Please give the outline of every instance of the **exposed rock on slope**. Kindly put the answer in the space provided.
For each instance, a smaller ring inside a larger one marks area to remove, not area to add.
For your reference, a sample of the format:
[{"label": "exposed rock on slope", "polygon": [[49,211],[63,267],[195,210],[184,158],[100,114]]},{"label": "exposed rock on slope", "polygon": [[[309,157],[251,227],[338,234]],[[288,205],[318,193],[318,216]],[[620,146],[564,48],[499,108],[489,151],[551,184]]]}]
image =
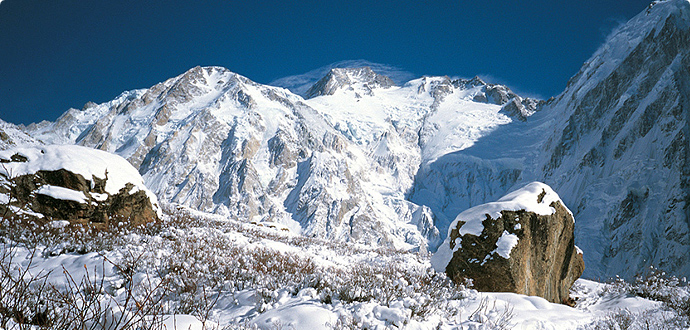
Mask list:
[{"label": "exposed rock on slope", "polygon": [[480,291],[509,292],[540,296],[552,302],[565,303],[569,301],[569,290],[575,280],[581,276],[584,269],[584,263],[581,252],[574,244],[574,220],[570,212],[551,188],[541,183],[535,182],[505,196],[496,202],[480,205],[465,211],[459,215],[451,225],[447,238],[432,258],[432,263],[438,271],[445,271],[453,281],[461,283],[466,279],[472,279],[475,287]]},{"label": "exposed rock on slope", "polygon": [[89,224],[101,229],[107,228],[113,224],[117,225],[136,226],[157,220],[159,209],[156,197],[147,190],[140,175],[127,161],[116,155],[85,147],[52,145],[33,148],[14,148],[0,152],[0,200],[0,210],[3,214],[9,207],[9,213],[47,220],[66,220],[73,224]]},{"label": "exposed rock on slope", "polygon": [[389,65],[371,62],[364,60],[346,60],[338,62],[301,74],[280,78],[269,83],[268,85],[286,88],[295,94],[305,97],[307,91],[318,81],[328,74],[331,69],[340,68],[357,68],[368,67],[378,74],[386,76],[392,79],[396,85],[402,85],[412,79],[418,77],[411,73]]}]

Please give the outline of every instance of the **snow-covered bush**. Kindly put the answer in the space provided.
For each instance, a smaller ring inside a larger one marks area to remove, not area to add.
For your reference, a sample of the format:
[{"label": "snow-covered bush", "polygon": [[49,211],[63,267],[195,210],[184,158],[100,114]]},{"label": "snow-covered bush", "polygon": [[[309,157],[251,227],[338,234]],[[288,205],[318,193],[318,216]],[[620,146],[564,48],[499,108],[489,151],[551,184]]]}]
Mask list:
[{"label": "snow-covered bush", "polygon": [[684,279],[679,279],[651,266],[646,272],[637,276],[631,283],[621,278],[617,278],[611,283],[606,285],[600,294],[601,298],[617,296],[630,296],[643,298],[659,303],[659,308],[642,311],[632,311],[625,308],[615,310],[607,313],[582,329],[608,330],[641,329],[670,329],[687,328],[690,324],[690,288]]},{"label": "snow-covered bush", "polygon": [[[437,273],[428,267],[410,267],[408,259],[421,258],[414,253],[372,248],[339,242],[333,242],[296,235],[290,235],[239,222],[203,220],[184,210],[176,210],[167,223],[172,226],[161,231],[160,236],[165,239],[152,242],[149,250],[158,251],[156,256],[138,264],[157,268],[160,275],[171,283],[172,291],[171,298],[179,309],[175,312],[195,314],[195,305],[203,295],[213,292],[237,292],[251,288],[257,291],[260,298],[256,305],[262,310],[276,302],[278,290],[287,290],[294,295],[307,288],[314,288],[323,303],[332,303],[336,301],[347,304],[373,301],[385,305],[403,301],[412,312],[411,317],[422,319],[434,312],[443,312],[446,300],[461,299],[466,292],[463,287],[457,287],[442,273]],[[302,253],[302,249],[322,249],[326,247],[330,254],[343,258],[353,257],[346,267],[316,262],[313,255]],[[242,233],[242,237],[236,237],[238,232]]]},{"label": "snow-covered bush", "polygon": [[[360,328],[378,315],[384,324],[403,325],[413,320],[422,321],[442,315],[455,315],[448,301],[461,299],[471,293],[462,286],[456,286],[442,273],[437,273],[428,266],[428,256],[416,253],[306,237],[256,225],[168,206],[164,221],[157,225],[133,229],[117,228],[108,231],[70,230],[38,223],[25,227],[14,219],[7,220],[12,226],[21,227],[23,234],[19,235],[3,226],[5,239],[16,238],[24,250],[33,250],[42,261],[65,256],[97,256],[113,270],[106,280],[105,270],[86,272],[88,276],[72,278],[67,269],[61,286],[24,295],[24,301],[42,301],[48,304],[39,308],[32,305],[23,308],[27,316],[18,321],[7,313],[2,314],[14,324],[7,329],[19,329],[29,324],[27,318],[34,318],[44,311],[51,324],[64,324],[65,320],[81,317],[89,322],[88,328],[112,319],[120,320],[117,328],[125,329],[137,320],[138,325],[156,315],[185,314],[194,316],[203,323],[216,317],[218,300],[250,293],[255,316],[274,309],[288,299],[298,299],[305,294],[314,298],[314,303],[335,306],[351,312],[342,312],[328,324],[337,328]],[[225,324],[234,329],[252,328],[251,317]],[[368,310],[367,314],[349,314],[361,308]],[[3,260],[3,265],[15,265],[15,261]],[[44,280],[44,285],[53,285]]]},{"label": "snow-covered bush", "polygon": [[165,286],[162,282],[152,287],[150,282],[130,281],[122,286],[122,294],[116,296],[108,292],[119,288],[109,288],[102,273],[104,268],[90,270],[86,265],[83,277],[75,277],[63,267],[63,277],[59,286],[48,279],[52,274],[34,266],[34,258],[39,258],[38,248],[26,249],[4,238],[0,238],[0,315],[0,329],[12,330],[17,329],[51,329],[125,330],[129,329],[146,330],[163,329],[163,305],[161,301],[165,294]]},{"label": "snow-covered bush", "polygon": [[653,311],[633,312],[627,309],[619,309],[608,313],[604,316],[596,320],[591,324],[580,328],[584,330],[671,330],[684,328],[682,324],[669,313],[665,313],[658,311]]}]

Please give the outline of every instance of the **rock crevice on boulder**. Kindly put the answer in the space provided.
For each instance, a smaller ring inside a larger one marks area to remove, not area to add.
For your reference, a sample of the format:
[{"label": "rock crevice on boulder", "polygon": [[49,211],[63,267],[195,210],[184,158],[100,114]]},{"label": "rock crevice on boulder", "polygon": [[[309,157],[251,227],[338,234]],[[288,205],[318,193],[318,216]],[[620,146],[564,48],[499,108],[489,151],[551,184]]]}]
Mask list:
[{"label": "rock crevice on boulder", "polygon": [[495,292],[511,292],[542,297],[552,302],[561,303],[570,303],[569,290],[575,280],[580,277],[584,269],[584,261],[581,253],[574,243],[574,220],[572,214],[555,193],[545,184],[534,182],[502,198],[496,202],[484,204],[467,210],[459,215],[450,227],[448,236],[431,261],[437,271],[445,271],[453,281],[461,283],[470,278],[477,290]]}]

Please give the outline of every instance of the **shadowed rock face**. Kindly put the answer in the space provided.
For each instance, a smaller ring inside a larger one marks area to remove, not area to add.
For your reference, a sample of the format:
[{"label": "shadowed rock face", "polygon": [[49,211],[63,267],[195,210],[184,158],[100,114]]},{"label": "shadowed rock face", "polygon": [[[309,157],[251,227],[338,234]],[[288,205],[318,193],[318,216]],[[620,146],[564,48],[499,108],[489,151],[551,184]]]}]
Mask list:
[{"label": "shadowed rock face", "polygon": [[[11,195],[9,203],[13,208],[7,209],[7,204],[0,204],[0,212],[5,215],[8,210],[10,215],[20,209],[19,213],[30,218],[39,219],[41,214],[44,221],[57,220],[67,220],[72,224],[90,225],[98,229],[106,229],[113,225],[129,227],[134,227],[159,220],[150,200],[145,192],[141,190],[132,191],[134,186],[129,183],[116,194],[108,194],[105,190],[106,179],[100,179],[94,176],[90,180],[64,169],[53,171],[39,171],[34,174],[30,174],[19,176],[10,180],[2,177],[3,184],[0,188],[0,193]],[[40,192],[41,187],[47,186],[64,188],[78,194],[83,194],[83,201],[56,198]],[[23,212],[29,210],[34,213]]]},{"label": "shadowed rock face", "polygon": [[[456,249],[446,269],[447,275],[457,283],[462,283],[466,279],[472,279],[475,287],[478,291],[501,292],[511,292],[542,297],[552,302],[561,303],[570,303],[569,290],[576,279],[580,277],[584,269],[583,256],[577,250],[574,244],[574,221],[569,211],[559,202],[553,202],[549,205],[557,211],[551,215],[541,215],[523,210],[513,211],[503,210],[499,218],[493,220],[488,214],[482,223],[484,228],[479,237],[471,234],[459,235],[460,229],[465,223],[461,221],[450,232],[450,249]],[[517,244],[508,249],[508,259],[500,252],[503,238],[512,235],[517,237]]]}]

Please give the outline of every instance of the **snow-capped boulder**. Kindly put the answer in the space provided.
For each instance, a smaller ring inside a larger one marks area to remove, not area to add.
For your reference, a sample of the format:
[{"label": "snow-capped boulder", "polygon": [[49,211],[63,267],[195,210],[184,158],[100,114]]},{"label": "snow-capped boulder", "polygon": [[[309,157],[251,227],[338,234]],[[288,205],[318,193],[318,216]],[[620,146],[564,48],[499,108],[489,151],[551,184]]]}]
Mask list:
[{"label": "snow-capped boulder", "polygon": [[453,281],[460,283],[472,278],[475,288],[481,291],[502,292],[511,292],[542,297],[552,302],[563,303],[569,302],[569,290],[576,279],[580,277],[584,269],[583,257],[580,251],[574,244],[574,220],[572,214],[552,189],[543,183],[533,182],[520,189],[509,194],[495,202],[480,205],[467,210],[460,214],[451,225],[446,239],[432,258],[432,264],[437,271],[445,271]]},{"label": "snow-capped boulder", "polygon": [[9,208],[10,213],[47,221],[66,220],[73,224],[89,224],[99,229],[106,229],[112,224],[122,223],[128,226],[136,226],[158,220],[160,211],[156,197],[145,186],[137,170],[124,159],[119,156],[106,152],[85,147],[69,145],[48,145],[39,147],[15,148],[0,151],[0,211],[4,212]]}]

